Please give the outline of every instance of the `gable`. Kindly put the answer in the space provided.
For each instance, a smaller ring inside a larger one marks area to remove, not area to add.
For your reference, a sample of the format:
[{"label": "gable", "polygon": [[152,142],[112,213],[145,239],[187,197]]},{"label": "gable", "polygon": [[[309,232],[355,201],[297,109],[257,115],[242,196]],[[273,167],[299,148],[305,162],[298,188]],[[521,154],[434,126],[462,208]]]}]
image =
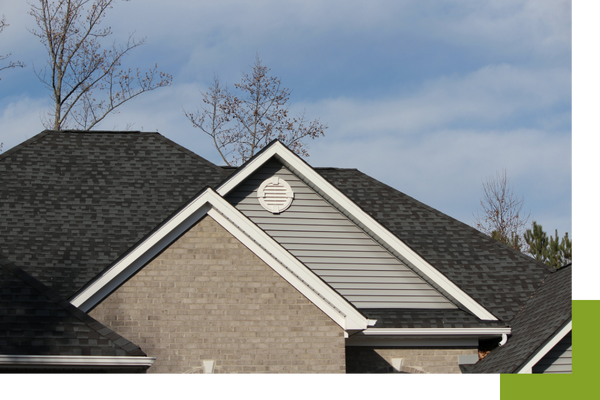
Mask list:
[{"label": "gable", "polygon": [[209,215],[259,257],[274,270],[343,328],[349,330],[364,329],[375,322],[367,319],[345,299],[332,289],[264,232],[209,187],[189,202],[180,210],[149,234],[121,258],[117,260],[71,299],[71,303],[86,312],[94,308],[105,298],[143,268],[178,238],[205,216]]},{"label": "gable", "polygon": [[157,358],[149,372],[181,373],[201,371],[204,360],[214,360],[216,372],[242,373],[253,372],[344,372],[344,330],[208,214],[206,215],[160,254],[89,313],[124,336],[134,337],[143,350]]},{"label": "gable", "polygon": [[[390,253],[279,161],[271,158],[227,195],[226,199],[246,216],[260,227],[328,284],[358,308],[456,309],[456,307],[404,263]],[[274,214],[261,205],[257,194],[261,185],[274,177],[279,177],[290,185],[295,196],[288,209],[283,212]]]}]

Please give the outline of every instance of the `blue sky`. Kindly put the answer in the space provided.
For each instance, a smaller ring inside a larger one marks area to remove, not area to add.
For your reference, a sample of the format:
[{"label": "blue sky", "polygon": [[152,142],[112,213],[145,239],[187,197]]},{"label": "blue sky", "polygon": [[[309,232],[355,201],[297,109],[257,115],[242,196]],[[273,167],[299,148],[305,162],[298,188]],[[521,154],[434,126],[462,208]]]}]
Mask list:
[{"label": "blue sky", "polygon": [[[129,66],[150,67],[155,63],[174,76],[173,86],[146,94],[129,103],[98,127],[104,129],[124,128],[128,122],[136,129],[158,132],[219,165],[223,164],[207,138],[185,118],[181,108],[192,109],[201,103],[200,91],[205,90],[215,72],[231,86],[240,80],[241,71],[249,71],[256,53],[286,87],[292,88],[291,108],[295,113],[304,110],[309,118],[319,118],[329,126],[325,137],[310,142],[310,165],[356,168],[403,192],[470,225],[479,202],[482,180],[505,167],[517,194],[525,197],[525,210],[548,231],[571,232],[571,3],[567,1],[385,1],[176,1],[136,0],[129,2],[116,1],[105,22],[113,28],[115,41],[123,41],[129,33],[148,38],[146,45],[135,50],[126,62]],[[44,48],[28,30],[35,26],[25,1],[2,0],[0,11],[10,25],[1,35],[0,54],[12,52],[12,59],[27,63],[27,68],[1,71],[0,89],[0,140],[7,149],[44,130],[40,119],[49,107],[49,94],[35,76],[31,68],[44,66]]]}]

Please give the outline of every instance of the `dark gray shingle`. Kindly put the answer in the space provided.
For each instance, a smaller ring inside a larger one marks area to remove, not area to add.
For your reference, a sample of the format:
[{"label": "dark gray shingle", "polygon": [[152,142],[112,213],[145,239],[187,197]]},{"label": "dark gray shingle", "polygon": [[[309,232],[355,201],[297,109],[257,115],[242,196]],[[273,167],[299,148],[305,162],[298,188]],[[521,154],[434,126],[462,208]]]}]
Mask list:
[{"label": "dark gray shingle", "polygon": [[202,189],[207,186],[216,186],[226,175],[220,168],[156,133],[122,132],[65,132],[45,131],[26,142],[0,155],[0,245],[8,256],[33,276],[54,289],[63,297],[69,298]]},{"label": "dark gray shingle", "polygon": [[478,373],[515,373],[528,361],[553,337],[555,333],[571,320],[572,314],[572,266],[567,266],[549,274],[541,285],[510,324],[512,328],[512,335],[504,346],[495,349],[486,357],[474,366],[469,368],[469,372]]},{"label": "dark gray shingle", "polygon": [[0,355],[54,355],[111,356],[142,356],[146,355],[139,347],[116,333],[73,306],[54,291],[41,283],[16,266],[0,253]]}]

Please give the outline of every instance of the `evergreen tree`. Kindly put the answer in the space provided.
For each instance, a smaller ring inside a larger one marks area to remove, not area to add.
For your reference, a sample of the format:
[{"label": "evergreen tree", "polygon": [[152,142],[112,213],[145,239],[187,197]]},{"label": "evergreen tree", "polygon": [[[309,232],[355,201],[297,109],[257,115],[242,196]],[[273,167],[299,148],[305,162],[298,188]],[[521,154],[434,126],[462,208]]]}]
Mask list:
[{"label": "evergreen tree", "polygon": [[534,221],[532,229],[528,229],[524,235],[525,241],[529,247],[528,252],[537,260],[555,268],[559,268],[571,262],[572,256],[572,242],[569,238],[568,233],[561,239],[559,240],[557,229],[554,237],[548,236],[541,226]]}]

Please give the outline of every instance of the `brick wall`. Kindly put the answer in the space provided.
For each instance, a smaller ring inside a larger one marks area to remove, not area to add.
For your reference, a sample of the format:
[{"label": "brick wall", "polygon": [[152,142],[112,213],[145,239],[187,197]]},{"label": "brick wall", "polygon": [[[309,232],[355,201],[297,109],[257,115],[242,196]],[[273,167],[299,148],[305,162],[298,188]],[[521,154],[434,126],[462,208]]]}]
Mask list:
[{"label": "brick wall", "polygon": [[215,373],[277,372],[328,372],[345,373],[345,354],[343,330],[326,315],[210,217],[207,216],[92,311],[90,315],[141,347],[148,355],[158,358],[148,372],[186,373],[203,372],[203,360],[215,360]]},{"label": "brick wall", "polygon": [[346,352],[347,373],[376,373],[395,372],[392,366],[392,358],[403,358],[402,367],[401,372],[412,373],[460,373],[460,369],[458,365],[458,355],[478,355],[477,348],[470,349],[462,348],[402,348],[398,347],[374,348],[355,346],[348,346]]}]

